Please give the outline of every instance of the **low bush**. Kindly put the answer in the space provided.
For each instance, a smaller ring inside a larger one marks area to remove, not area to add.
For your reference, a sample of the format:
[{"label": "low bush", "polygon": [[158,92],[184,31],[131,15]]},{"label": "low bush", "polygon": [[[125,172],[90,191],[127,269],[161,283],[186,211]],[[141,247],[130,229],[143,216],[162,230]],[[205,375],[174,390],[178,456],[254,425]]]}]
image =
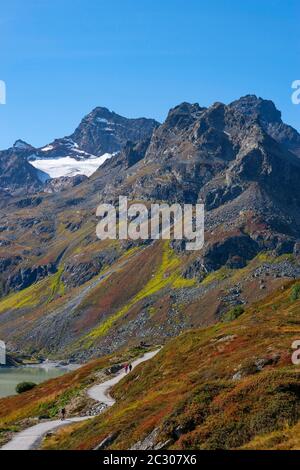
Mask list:
[{"label": "low bush", "polygon": [[35,387],[36,387],[37,384],[33,382],[21,382],[23,383],[19,383],[16,387],[16,392],[19,394],[23,393],[32,389]]}]

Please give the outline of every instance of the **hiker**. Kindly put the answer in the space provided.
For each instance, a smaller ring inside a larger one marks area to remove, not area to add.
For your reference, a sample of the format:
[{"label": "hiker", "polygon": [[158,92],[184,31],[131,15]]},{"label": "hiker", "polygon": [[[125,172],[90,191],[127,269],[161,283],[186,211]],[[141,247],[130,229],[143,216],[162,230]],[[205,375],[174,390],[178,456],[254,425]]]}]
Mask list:
[{"label": "hiker", "polygon": [[125,372],[127,375],[128,369],[128,365],[126,362],[125,367]]},{"label": "hiker", "polygon": [[131,363],[129,365],[129,372],[131,372],[133,367]]},{"label": "hiker", "polygon": [[65,408],[62,408],[61,411],[61,420],[64,420],[65,418],[66,411]]}]

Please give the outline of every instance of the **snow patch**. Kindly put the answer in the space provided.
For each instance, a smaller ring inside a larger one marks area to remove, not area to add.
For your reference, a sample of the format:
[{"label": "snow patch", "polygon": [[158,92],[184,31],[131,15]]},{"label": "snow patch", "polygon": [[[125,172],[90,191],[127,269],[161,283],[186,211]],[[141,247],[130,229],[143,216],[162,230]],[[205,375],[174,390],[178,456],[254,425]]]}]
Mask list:
[{"label": "snow patch", "polygon": [[49,159],[38,159],[30,163],[37,169],[47,174],[51,178],[56,178],[64,176],[71,177],[80,174],[90,177],[105,161],[114,155],[107,153],[99,157],[91,158],[79,161],[69,156],[65,157]]},{"label": "snow patch", "polygon": [[107,119],[103,118],[96,118],[96,121],[102,123],[109,124],[109,121]]},{"label": "snow patch", "polygon": [[53,148],[53,145],[49,145],[41,149],[42,152],[47,152],[53,150],[54,146]]}]

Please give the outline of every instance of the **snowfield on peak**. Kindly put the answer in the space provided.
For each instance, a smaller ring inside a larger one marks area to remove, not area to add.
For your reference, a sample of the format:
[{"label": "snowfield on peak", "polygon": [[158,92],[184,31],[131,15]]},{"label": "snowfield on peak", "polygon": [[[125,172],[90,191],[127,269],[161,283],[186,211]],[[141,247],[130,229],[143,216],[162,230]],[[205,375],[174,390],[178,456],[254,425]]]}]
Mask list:
[{"label": "snowfield on peak", "polygon": [[53,150],[54,146],[53,148],[53,145],[49,145],[41,149],[42,152],[47,152],[51,150]]},{"label": "snowfield on peak", "polygon": [[41,171],[49,175],[49,178],[56,178],[60,177],[65,176],[71,177],[77,175],[84,175],[88,177],[92,175],[105,161],[113,156],[113,154],[106,153],[99,157],[95,157],[82,160],[77,160],[69,156],[65,157],[48,159],[37,159],[30,162],[32,166]]}]

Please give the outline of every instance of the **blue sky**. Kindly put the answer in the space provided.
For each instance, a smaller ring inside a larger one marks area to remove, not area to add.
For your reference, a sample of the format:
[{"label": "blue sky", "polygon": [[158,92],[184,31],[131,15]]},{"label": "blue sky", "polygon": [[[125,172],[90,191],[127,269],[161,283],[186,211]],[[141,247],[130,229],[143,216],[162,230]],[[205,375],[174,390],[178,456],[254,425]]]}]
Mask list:
[{"label": "blue sky", "polygon": [[7,105],[0,105],[0,148],[9,147],[16,139],[21,138],[36,146],[43,145],[55,138],[71,133],[84,115],[97,106],[104,106],[128,117],[147,116],[162,121],[170,108],[183,101],[198,102],[202,105],[208,105],[216,101],[228,102],[242,95],[253,93],[273,100],[282,111],[284,120],[299,129],[300,107],[291,103],[291,82],[300,78],[299,0],[113,0],[1,0],[0,17],[0,80],[5,80],[7,87]]}]

